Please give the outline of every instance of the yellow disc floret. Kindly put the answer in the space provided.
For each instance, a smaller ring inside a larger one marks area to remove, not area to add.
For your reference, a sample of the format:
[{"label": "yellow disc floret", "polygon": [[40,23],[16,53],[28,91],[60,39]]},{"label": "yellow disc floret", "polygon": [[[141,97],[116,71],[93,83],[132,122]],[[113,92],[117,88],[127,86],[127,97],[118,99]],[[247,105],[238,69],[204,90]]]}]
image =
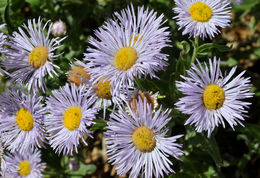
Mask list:
[{"label": "yellow disc floret", "polygon": [[30,52],[29,57],[29,64],[34,68],[38,68],[44,65],[46,62],[48,58],[48,48],[47,48],[43,46],[39,46],[35,48]]},{"label": "yellow disc floret", "polygon": [[19,169],[18,167],[19,174],[22,176],[26,176],[29,175],[31,171],[31,167],[29,161],[27,160],[23,160],[25,161],[21,161],[18,165]]},{"label": "yellow disc floret", "polygon": [[[80,76],[87,79],[89,80],[90,79],[90,75],[88,74],[84,68],[85,67],[79,66],[75,66],[71,72],[70,72],[69,76],[69,80],[71,83],[75,83],[77,87],[78,85],[79,87],[82,83],[83,85],[82,79],[79,77]],[[78,76],[76,75],[80,75]]]},{"label": "yellow disc floret", "polygon": [[135,49],[131,47],[124,47],[120,49],[119,49],[115,55],[114,58],[114,65],[117,69],[126,71],[127,70],[131,68],[136,62],[138,58],[137,53]]},{"label": "yellow disc floret", "polygon": [[138,149],[142,152],[152,152],[156,145],[156,141],[154,137],[155,135],[152,130],[148,128],[145,126],[141,126],[134,130],[132,137],[133,143],[137,149]]},{"label": "yellow disc floret", "polygon": [[96,94],[97,94],[99,98],[110,99],[112,98],[111,93],[110,89],[111,91],[110,81],[103,79],[102,79],[98,81],[96,86],[94,90]]},{"label": "yellow disc floret", "polygon": [[76,106],[72,106],[74,107],[71,107],[64,112],[63,121],[64,121],[64,125],[67,129],[72,131],[73,130],[78,128],[80,124],[80,121],[82,117],[82,112],[80,108]]},{"label": "yellow disc floret", "polygon": [[16,114],[16,122],[19,128],[24,131],[29,131],[33,129],[34,120],[32,115],[27,109],[21,108]]},{"label": "yellow disc floret", "polygon": [[205,22],[209,21],[210,18],[211,20],[212,14],[212,9],[206,4],[202,2],[197,2],[195,3],[191,6],[189,10],[192,18],[196,21],[199,22]]},{"label": "yellow disc floret", "polygon": [[209,84],[211,85],[207,85],[203,93],[203,101],[204,105],[207,109],[214,110],[221,108],[223,104],[225,99],[225,95],[223,89],[217,85],[213,84]]}]

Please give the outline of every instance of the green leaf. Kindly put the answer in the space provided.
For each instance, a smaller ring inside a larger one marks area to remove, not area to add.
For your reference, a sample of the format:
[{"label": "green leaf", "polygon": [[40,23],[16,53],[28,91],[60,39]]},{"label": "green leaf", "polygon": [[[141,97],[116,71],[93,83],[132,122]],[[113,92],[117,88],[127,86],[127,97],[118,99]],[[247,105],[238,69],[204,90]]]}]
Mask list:
[{"label": "green leaf", "polygon": [[200,55],[206,56],[204,55],[208,53],[211,52],[212,49],[216,49],[220,52],[227,52],[231,50],[230,48],[224,45],[222,45],[211,43],[206,43],[198,47],[197,54]]},{"label": "green leaf", "polygon": [[206,138],[205,135],[201,134],[196,134],[201,137],[201,142],[203,147],[213,159],[214,160],[216,165],[218,166],[216,167],[221,167],[223,163],[219,150],[219,148],[215,139],[212,135],[211,138]]},{"label": "green leaf", "polygon": [[80,165],[80,166],[79,170],[75,171],[70,173],[70,178],[82,178],[83,176],[93,174],[96,170],[96,166],[94,164],[90,164],[86,165],[85,164],[81,162]]},{"label": "green leaf", "polygon": [[26,2],[27,2],[33,6],[39,6],[41,3],[42,2],[44,1],[38,0],[26,0]]},{"label": "green leaf", "polygon": [[9,0],[7,0],[7,4],[5,8],[4,16],[5,22],[6,23],[8,28],[8,32],[11,34],[13,30],[13,27],[10,19],[9,10]]},{"label": "green leaf", "polygon": [[8,0],[0,0],[0,7],[6,7],[7,3],[8,5],[7,1]]},{"label": "green leaf", "polygon": [[108,123],[104,120],[99,120],[98,119],[94,120],[95,124],[91,126],[93,127],[90,128],[91,131],[102,130],[106,130],[107,124]]},{"label": "green leaf", "polygon": [[177,40],[176,44],[177,48],[181,49],[182,50],[184,54],[188,54],[190,50],[190,48],[191,48],[189,43],[187,41],[183,41],[179,42]]},{"label": "green leaf", "polygon": [[61,165],[64,169],[65,168],[68,166],[69,158],[68,156],[63,156],[61,159]]},{"label": "green leaf", "polygon": [[185,66],[182,56],[180,56],[177,62],[176,67],[176,71],[177,75],[179,75],[182,74],[180,75],[184,74],[185,70]]},{"label": "green leaf", "polygon": [[230,57],[227,62],[229,67],[231,67],[237,65],[237,62],[234,58]]},{"label": "green leaf", "polygon": [[245,127],[242,127],[238,129],[240,131],[244,133],[246,133],[250,135],[251,137],[256,138],[260,143],[260,125],[252,124],[245,124]]}]

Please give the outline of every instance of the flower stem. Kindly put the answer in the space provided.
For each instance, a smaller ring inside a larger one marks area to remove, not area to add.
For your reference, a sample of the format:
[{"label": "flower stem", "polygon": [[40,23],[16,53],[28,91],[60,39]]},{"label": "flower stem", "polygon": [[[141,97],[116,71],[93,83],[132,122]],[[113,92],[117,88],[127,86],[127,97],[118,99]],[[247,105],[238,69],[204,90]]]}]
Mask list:
[{"label": "flower stem", "polygon": [[193,44],[194,50],[193,48],[193,53],[191,61],[192,64],[195,60],[197,55],[197,52],[199,44],[198,45],[199,37],[197,36],[196,35],[195,40]]}]

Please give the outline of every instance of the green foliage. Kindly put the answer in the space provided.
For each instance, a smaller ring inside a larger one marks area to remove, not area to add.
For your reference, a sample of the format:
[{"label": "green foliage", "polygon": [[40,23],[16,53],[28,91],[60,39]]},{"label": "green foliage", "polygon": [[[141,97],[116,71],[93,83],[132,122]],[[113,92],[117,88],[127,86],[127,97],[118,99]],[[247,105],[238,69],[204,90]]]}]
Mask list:
[{"label": "green foliage", "polygon": [[[169,178],[207,178],[230,177],[234,178],[243,177],[247,178],[259,176],[260,158],[260,122],[259,118],[260,90],[260,80],[259,76],[260,58],[260,31],[259,27],[260,17],[260,2],[257,0],[245,0],[244,4],[240,6],[233,5],[232,11],[235,15],[229,30],[233,31],[237,26],[240,31],[245,27],[251,35],[246,39],[236,38],[229,40],[230,35],[223,35],[228,32],[222,31],[223,37],[219,36],[212,40],[188,39],[188,36],[182,36],[175,22],[172,18],[175,15],[172,10],[174,6],[173,0],[142,0],[138,1],[110,0],[9,0],[0,0],[0,23],[6,23],[9,35],[28,19],[42,17],[46,20],[56,21],[60,19],[66,23],[67,27],[67,37],[59,51],[65,53],[54,62],[61,68],[57,71],[58,76],[52,77],[46,76],[45,80],[50,91],[46,95],[51,95],[51,90],[57,89],[66,83],[67,79],[67,74],[70,69],[70,63],[72,63],[77,59],[82,60],[83,54],[88,46],[89,36],[94,35],[93,31],[103,24],[106,19],[112,17],[113,11],[118,11],[127,6],[131,1],[134,6],[141,5],[148,6],[159,13],[164,13],[166,22],[165,26],[169,26],[171,34],[172,47],[167,48],[162,51],[169,55],[168,59],[169,65],[165,70],[157,73],[160,79],[136,79],[135,84],[141,91],[148,91],[159,92],[160,97],[158,101],[164,109],[169,108],[173,109],[171,115],[173,119],[169,124],[169,130],[168,135],[184,134],[185,135],[180,141],[183,145],[184,155],[181,162],[172,159],[174,169],[177,173],[169,175]],[[248,101],[253,103],[250,111],[249,118],[244,121],[246,127],[235,127],[234,131],[228,128],[224,129],[215,130],[214,134],[209,138],[203,133],[198,133],[194,131],[194,127],[183,125],[188,116],[182,114],[176,110],[174,105],[182,95],[177,89],[176,82],[182,80],[180,75],[186,76],[186,70],[190,68],[192,63],[198,57],[202,62],[215,56],[220,57],[224,61],[220,64],[229,71],[230,67],[237,66],[239,71],[247,70],[246,75],[252,78],[253,90],[256,94],[255,98]],[[93,164],[85,164],[81,154],[72,157],[79,162],[79,169],[75,171],[70,171],[68,165],[71,157],[57,155],[48,145],[47,148],[42,150],[42,160],[47,163],[47,168],[44,173],[45,177],[53,178],[66,177],[76,178],[87,177],[98,171],[97,165]],[[92,132],[105,131],[108,123],[100,117],[94,120],[95,124],[90,129]],[[1,91],[8,85],[4,77],[0,86]],[[240,34],[244,34],[243,30]]]}]

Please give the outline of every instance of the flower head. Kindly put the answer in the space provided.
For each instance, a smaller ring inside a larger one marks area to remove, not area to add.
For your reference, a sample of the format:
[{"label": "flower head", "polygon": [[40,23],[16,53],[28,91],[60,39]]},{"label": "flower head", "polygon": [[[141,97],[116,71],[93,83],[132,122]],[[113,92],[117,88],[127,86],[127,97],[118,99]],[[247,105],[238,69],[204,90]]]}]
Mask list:
[{"label": "flower head", "polygon": [[0,129],[2,142],[4,147],[11,152],[17,151],[22,152],[26,152],[27,150],[37,148],[35,147],[42,148],[45,136],[45,129],[43,125],[44,115],[46,111],[41,102],[42,98],[43,97],[34,92],[30,93],[26,92],[24,88],[12,87],[11,86],[11,90],[6,91],[0,95],[1,104],[0,111]]},{"label": "flower head", "polygon": [[[1,53],[5,50],[4,47],[3,47],[6,41],[6,35],[2,33],[0,33],[0,53]],[[0,31],[5,25],[6,24],[1,24],[3,25],[0,25]]]},{"label": "flower head", "polygon": [[90,80],[90,76],[86,70],[85,68],[85,64],[78,60],[73,64],[71,64],[71,70],[69,71],[67,75],[70,83],[73,83],[78,87],[83,84],[84,84],[85,79],[86,80]]},{"label": "flower head", "polygon": [[66,24],[62,21],[61,20],[54,22],[54,23],[51,30],[53,35],[55,36],[59,36],[67,34],[66,33]]},{"label": "flower head", "polygon": [[88,62],[86,65],[91,77],[97,81],[102,78],[110,81],[112,89],[112,95],[119,91],[119,88],[127,90],[128,87],[133,85],[134,78],[138,78],[149,75],[153,78],[156,77],[155,72],[162,70],[167,64],[167,54],[162,54],[162,48],[169,46],[169,32],[167,31],[167,27],[161,27],[165,22],[163,19],[163,14],[157,17],[157,13],[152,10],[146,9],[143,7],[138,7],[137,14],[134,10],[133,5],[122,10],[120,13],[115,13],[115,19],[110,19],[105,22],[105,24],[95,31],[95,37],[91,37],[89,42],[93,47],[87,48],[87,52],[84,60]]},{"label": "flower head", "polygon": [[245,71],[241,73],[237,76],[232,79],[231,77],[233,76],[236,70],[236,67],[232,68],[232,69],[227,76],[223,76],[220,67],[220,60],[214,58],[213,63],[210,58],[208,67],[204,62],[205,68],[198,62],[198,67],[193,63],[191,69],[187,70],[188,77],[181,76],[185,80],[182,82],[177,82],[177,86],[182,93],[187,96],[182,97],[176,104],[178,110],[186,114],[191,115],[185,124],[195,124],[196,130],[198,132],[207,131],[209,138],[215,127],[217,127],[221,124],[225,127],[224,121],[227,121],[230,126],[234,129],[234,126],[238,124],[243,125],[241,122],[246,115],[247,111],[245,110],[251,103],[242,100],[253,96],[253,93],[249,91],[251,87],[250,80],[249,78],[242,77]]},{"label": "flower head", "polygon": [[170,110],[163,112],[161,106],[154,114],[150,105],[146,101],[146,97],[143,102],[141,98],[136,102],[136,111],[133,106],[129,104],[130,116],[121,108],[118,113],[112,113],[105,135],[106,135],[107,153],[109,162],[116,165],[116,170],[119,175],[124,175],[130,171],[129,177],[138,177],[140,172],[144,177],[163,177],[164,173],[168,174],[174,172],[171,167],[172,163],[167,157],[172,156],[178,159],[184,153],[179,149],[181,145],[174,142],[183,135],[165,138],[168,129],[164,128],[171,119],[169,116]]},{"label": "flower head", "polygon": [[53,68],[60,68],[51,62],[62,54],[56,55],[55,56],[54,51],[60,47],[61,47],[60,42],[66,38],[59,39],[59,38],[50,39],[50,33],[52,24],[49,26],[47,35],[45,35],[45,30],[49,22],[48,22],[42,26],[42,19],[39,18],[37,23],[35,19],[31,20],[28,20],[28,24],[23,24],[23,28],[18,28],[19,32],[14,32],[9,41],[8,44],[10,47],[9,51],[6,54],[5,59],[2,63],[6,68],[13,71],[11,74],[12,80],[16,82],[21,82],[27,86],[28,86],[29,90],[39,88],[45,91],[46,88],[44,78],[47,75],[53,77],[53,74],[57,75]]},{"label": "flower head", "polygon": [[41,156],[40,151],[33,151],[31,150],[22,154],[18,152],[11,154],[4,155],[3,160],[1,164],[2,172],[3,177],[10,178],[24,178],[22,177],[31,178],[39,178],[44,177],[42,173],[46,166],[45,163],[41,163]]},{"label": "flower head", "polygon": [[172,10],[178,15],[173,18],[177,20],[177,24],[179,25],[179,29],[184,28],[183,35],[189,34],[190,37],[194,37],[198,36],[203,39],[207,37],[214,38],[216,34],[220,33],[219,27],[222,28],[229,26],[231,19],[231,9],[230,11],[231,6],[229,1],[217,0],[174,0],[177,6],[177,7]]},{"label": "flower head", "polygon": [[77,149],[80,139],[86,146],[87,144],[84,138],[86,136],[91,136],[92,131],[89,131],[87,127],[91,126],[94,122],[92,121],[95,117],[97,110],[96,108],[92,107],[95,100],[94,96],[89,97],[86,93],[86,86],[82,85],[76,88],[75,84],[67,84],[58,90],[53,91],[53,96],[48,97],[46,102],[49,113],[47,116],[45,124],[49,134],[48,138],[51,146],[55,151],[59,153],[68,154],[73,155],[74,148],[77,153]]}]

